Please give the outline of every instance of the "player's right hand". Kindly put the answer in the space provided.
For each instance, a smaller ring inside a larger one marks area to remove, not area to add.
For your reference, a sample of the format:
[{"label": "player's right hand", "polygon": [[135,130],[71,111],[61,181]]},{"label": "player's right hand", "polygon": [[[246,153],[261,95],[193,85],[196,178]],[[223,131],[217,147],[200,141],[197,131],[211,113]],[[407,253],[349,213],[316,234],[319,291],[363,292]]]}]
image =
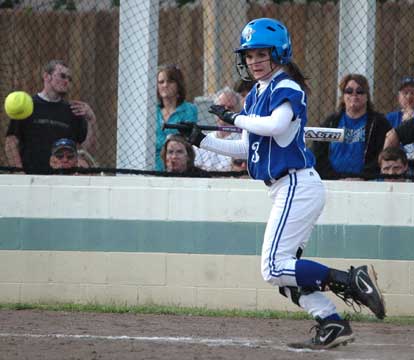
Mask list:
[{"label": "player's right hand", "polygon": [[220,118],[223,121],[231,125],[234,125],[235,118],[240,114],[231,111],[225,108],[224,106],[220,105],[211,105],[208,111],[208,112],[213,114]]},{"label": "player's right hand", "polygon": [[181,135],[186,138],[188,142],[195,146],[199,147],[201,142],[205,137],[206,135],[203,134],[201,130],[197,125],[197,124],[190,122],[183,121],[178,123],[183,127],[178,130]]}]

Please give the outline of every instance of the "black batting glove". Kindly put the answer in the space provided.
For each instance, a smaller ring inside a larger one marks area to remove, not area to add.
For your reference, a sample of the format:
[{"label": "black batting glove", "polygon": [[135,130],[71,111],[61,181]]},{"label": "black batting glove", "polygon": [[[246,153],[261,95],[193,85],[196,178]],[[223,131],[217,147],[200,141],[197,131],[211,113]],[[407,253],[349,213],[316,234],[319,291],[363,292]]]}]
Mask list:
[{"label": "black batting glove", "polygon": [[223,121],[231,125],[234,125],[235,118],[240,114],[227,110],[224,106],[220,105],[211,105],[208,111],[213,114],[220,118]]},{"label": "black batting glove", "polygon": [[182,121],[184,122],[179,122],[180,125],[183,125],[182,129],[179,129],[179,133],[191,144],[196,146],[199,147],[201,142],[206,136],[202,132],[200,128],[195,123]]}]

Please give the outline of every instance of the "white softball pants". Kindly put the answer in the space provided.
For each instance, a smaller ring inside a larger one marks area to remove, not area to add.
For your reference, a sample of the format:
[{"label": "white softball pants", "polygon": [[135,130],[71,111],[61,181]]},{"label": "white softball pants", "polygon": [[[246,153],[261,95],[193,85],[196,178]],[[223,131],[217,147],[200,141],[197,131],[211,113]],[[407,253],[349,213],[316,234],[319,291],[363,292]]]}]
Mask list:
[{"label": "white softball pants", "polygon": [[[269,195],[274,203],[266,227],[262,249],[261,269],[264,280],[274,286],[280,287],[289,286],[297,287],[295,270],[296,254],[299,247],[304,249],[309,239],[312,230],[323,209],[325,202],[325,189],[318,173],[311,168],[291,172],[277,181],[269,187]],[[313,316],[324,318],[336,312],[334,303],[319,291],[308,295],[302,295],[299,300],[300,305]]]}]

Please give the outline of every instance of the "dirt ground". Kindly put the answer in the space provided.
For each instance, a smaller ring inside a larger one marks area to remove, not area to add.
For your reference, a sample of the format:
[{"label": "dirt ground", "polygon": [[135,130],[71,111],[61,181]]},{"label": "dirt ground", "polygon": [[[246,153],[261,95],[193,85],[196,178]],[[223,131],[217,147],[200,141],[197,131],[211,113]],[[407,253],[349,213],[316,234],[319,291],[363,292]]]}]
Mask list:
[{"label": "dirt ground", "polygon": [[127,314],[112,314],[21,310],[17,311],[0,310],[0,359],[40,359],[44,360],[59,359],[159,359],[177,360],[198,359],[230,360],[239,359],[269,360],[274,359],[314,359],[361,360],[414,359],[414,326],[400,326],[381,323],[352,323],[356,338],[354,343],[331,350],[319,351],[296,351],[287,347],[286,343],[308,338],[313,321],[234,318],[213,318],[193,316],[139,315]]}]

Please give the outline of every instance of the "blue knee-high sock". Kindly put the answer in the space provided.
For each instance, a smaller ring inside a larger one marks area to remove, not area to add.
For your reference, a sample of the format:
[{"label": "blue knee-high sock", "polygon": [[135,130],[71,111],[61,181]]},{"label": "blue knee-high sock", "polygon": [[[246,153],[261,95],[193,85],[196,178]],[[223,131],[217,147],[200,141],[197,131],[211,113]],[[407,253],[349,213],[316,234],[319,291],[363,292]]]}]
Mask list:
[{"label": "blue knee-high sock", "polygon": [[323,319],[323,320],[327,321],[326,320],[330,321],[332,320],[337,321],[342,320],[341,316],[337,313],[333,313],[335,314],[330,315],[327,317]]},{"label": "blue knee-high sock", "polygon": [[296,276],[296,280],[297,284],[301,287],[318,288],[326,281],[329,272],[329,268],[319,263],[313,261],[301,259],[297,260],[295,268]]}]

